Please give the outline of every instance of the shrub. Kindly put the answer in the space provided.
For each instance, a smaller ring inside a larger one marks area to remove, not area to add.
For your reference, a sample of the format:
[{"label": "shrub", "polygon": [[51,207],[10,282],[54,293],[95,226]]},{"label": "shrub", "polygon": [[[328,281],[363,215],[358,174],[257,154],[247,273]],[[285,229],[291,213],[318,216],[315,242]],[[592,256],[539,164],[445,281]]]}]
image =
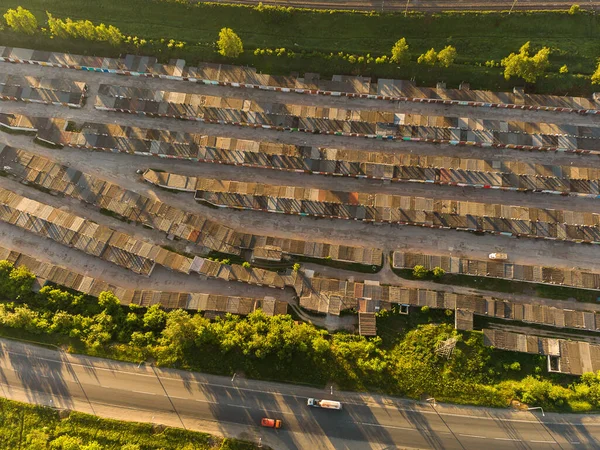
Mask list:
[{"label": "shrub", "polygon": [[243,267],[249,269],[251,266],[252,265],[248,262],[246,261],[245,260],[242,264]]},{"label": "shrub", "polygon": [[415,265],[412,272],[413,277],[420,279],[425,278],[429,273],[429,272],[424,266],[420,265]]},{"label": "shrub", "polygon": [[446,309],[445,311],[445,315],[449,317],[453,315],[453,311],[450,309]]},{"label": "shrub", "polygon": [[294,272],[298,272],[300,268],[301,267],[299,263],[295,263],[293,266],[293,270]]},{"label": "shrub", "polygon": [[239,37],[232,29],[228,28],[222,28],[219,34],[219,38],[217,44],[219,50],[219,54],[226,57],[235,58],[239,56],[243,51],[243,43]]},{"label": "shrub", "polygon": [[569,71],[567,66],[566,64],[562,66],[561,66],[559,70],[559,73],[562,74],[567,74]]},{"label": "shrub", "polygon": [[421,307],[421,312],[424,313],[428,313],[430,309],[429,306],[426,305]]},{"label": "shrub", "polygon": [[510,370],[515,371],[519,371],[521,370],[521,366],[519,362],[514,362],[509,366]]},{"label": "shrub", "polygon": [[439,64],[443,67],[448,67],[453,64],[456,57],[456,51],[455,47],[448,45],[438,53],[437,57]]},{"label": "shrub", "polygon": [[407,44],[405,38],[402,38],[396,42],[392,48],[390,61],[395,63],[399,63],[406,62],[408,59],[409,54],[408,53],[409,46]]},{"label": "shrub", "polygon": [[435,267],[432,272],[434,277],[438,279],[442,278],[445,274],[445,270],[440,267]]},{"label": "shrub", "polygon": [[10,9],[4,14],[4,18],[8,26],[15,31],[25,33],[30,35],[34,34],[37,30],[38,25],[37,20],[31,12],[19,6],[16,10]]},{"label": "shrub", "polygon": [[437,53],[434,49],[434,48],[429,49],[426,53],[420,55],[417,61],[419,65],[420,64],[423,64],[433,66],[437,61]]},{"label": "shrub", "polygon": [[574,4],[569,8],[568,12],[570,15],[574,15],[580,13],[581,10],[579,5],[578,4]]}]

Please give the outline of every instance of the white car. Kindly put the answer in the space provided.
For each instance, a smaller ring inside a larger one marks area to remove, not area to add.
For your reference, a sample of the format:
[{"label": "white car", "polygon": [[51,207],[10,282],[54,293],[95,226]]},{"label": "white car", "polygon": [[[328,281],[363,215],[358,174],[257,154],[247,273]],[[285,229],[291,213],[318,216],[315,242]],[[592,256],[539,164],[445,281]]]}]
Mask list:
[{"label": "white car", "polygon": [[508,259],[508,255],[505,253],[490,253],[489,255],[489,259],[493,260],[497,260],[504,261]]}]

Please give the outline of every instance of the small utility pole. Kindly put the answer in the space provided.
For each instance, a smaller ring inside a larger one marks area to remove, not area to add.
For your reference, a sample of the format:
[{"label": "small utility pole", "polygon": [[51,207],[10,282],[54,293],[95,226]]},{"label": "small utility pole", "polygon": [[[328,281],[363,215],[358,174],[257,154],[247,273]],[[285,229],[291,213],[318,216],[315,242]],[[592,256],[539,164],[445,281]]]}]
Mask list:
[{"label": "small utility pole", "polygon": [[407,17],[407,12],[409,4],[409,1],[411,0],[407,0],[405,8],[404,16]]},{"label": "small utility pole", "polygon": [[517,1],[518,0],[514,0],[510,10],[509,12],[509,16],[511,14],[513,10],[515,5],[516,5]]}]

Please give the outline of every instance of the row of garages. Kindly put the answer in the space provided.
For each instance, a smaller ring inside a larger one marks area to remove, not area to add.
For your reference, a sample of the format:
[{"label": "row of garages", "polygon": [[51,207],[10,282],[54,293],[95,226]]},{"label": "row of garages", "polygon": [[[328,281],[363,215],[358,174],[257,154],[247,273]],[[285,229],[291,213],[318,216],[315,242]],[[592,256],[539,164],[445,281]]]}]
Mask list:
[{"label": "row of garages", "polygon": [[157,304],[169,309],[181,308],[191,310],[219,312],[246,315],[258,309],[263,310],[267,315],[286,314],[288,304],[270,297],[258,298],[220,295],[194,292],[178,292],[128,289],[51,263],[41,261],[31,256],[15,251],[0,247],[0,260],[6,260],[18,267],[27,267],[37,278],[35,284],[38,289],[49,283],[59,285],[87,295],[97,297],[103,292],[112,292],[125,305],[132,304],[147,307]]},{"label": "row of garages", "polygon": [[276,76],[257,73],[256,68],[220,64],[202,63],[195,67],[186,65],[184,60],[179,59],[167,64],[160,64],[155,57],[128,55],[122,58],[109,58],[40,51],[29,49],[6,47],[0,47],[0,61],[66,68],[88,71],[196,82],[204,84],[300,93],[367,98],[408,102],[418,102],[459,105],[469,107],[482,107],[586,113],[594,114],[600,107],[594,99],[577,97],[523,94],[522,90],[516,89],[511,92],[499,92],[471,90],[468,83],[462,83],[459,89],[447,89],[444,83],[438,83],[437,87],[418,87],[414,82],[405,80],[380,79],[374,84],[369,77],[334,75],[331,80],[321,80],[319,74],[307,73],[302,77],[296,76]]},{"label": "row of garages", "polygon": [[241,232],[213,221],[197,213],[191,213],[123,188],[116,184],[56,163],[46,158],[13,147],[4,147],[0,153],[0,165],[10,167],[9,174],[28,182],[105,209],[123,218],[164,232],[180,239],[220,252],[239,255],[242,250],[258,248],[268,245],[278,245],[282,251],[309,257],[342,260],[348,262],[369,265],[382,265],[382,253],[380,249],[328,244],[310,241],[270,237]]},{"label": "row of garages", "polygon": [[442,290],[434,290],[392,285],[385,285],[370,281],[363,282],[325,278],[316,275],[311,277],[301,273],[294,273],[294,287],[300,300],[300,305],[308,310],[334,314],[349,309],[358,309],[361,301],[360,310],[372,311],[389,310],[394,305],[427,306],[431,308],[468,311],[477,315],[562,328],[569,328],[600,332],[600,312],[585,309],[585,304],[581,304],[581,309],[573,310],[545,305],[528,303],[519,303],[490,296],[460,294]]},{"label": "row of garages", "polygon": [[219,138],[183,133],[179,136],[174,136],[162,130],[143,129],[130,127],[113,126],[118,135],[106,134],[105,124],[85,124],[80,132],[60,130],[66,123],[59,121],[38,131],[38,137],[45,141],[58,145],[151,156],[252,167],[270,168],[277,170],[415,182],[430,182],[442,184],[597,197],[600,193],[600,169],[584,167],[543,165],[514,161],[500,161],[434,156],[424,156],[310,147],[299,147],[283,144],[264,145],[266,152],[261,147],[262,142]]},{"label": "row of garages", "polygon": [[[169,117],[213,123],[220,123],[333,134],[337,133],[372,137],[379,136],[393,139],[426,140],[445,142],[468,143],[472,145],[525,147],[529,148],[594,151],[600,147],[599,139],[591,139],[596,134],[588,127],[581,131],[585,137],[569,134],[575,130],[561,129],[559,125],[547,124],[543,127],[536,127],[524,122],[520,123],[493,121],[484,123],[473,121],[473,130],[461,127],[470,123],[469,119],[452,118],[451,122],[456,122],[456,127],[437,127],[401,124],[402,118],[391,112],[261,102],[252,100],[146,89],[102,84],[96,99],[96,109],[141,114],[158,117]],[[533,133],[526,133],[529,128]]]},{"label": "row of garages", "polygon": [[87,89],[85,83],[61,79],[53,79],[21,76],[4,74],[0,73],[0,100],[8,100],[67,106],[79,108],[83,105],[84,96]]},{"label": "row of garages", "polygon": [[600,273],[571,268],[560,268],[537,265],[516,264],[508,262],[475,259],[432,254],[425,254],[409,252],[393,251],[393,267],[399,269],[412,269],[419,264],[429,270],[439,266],[447,273],[498,278],[536,283],[556,284],[571,287],[589,289],[600,289]]}]

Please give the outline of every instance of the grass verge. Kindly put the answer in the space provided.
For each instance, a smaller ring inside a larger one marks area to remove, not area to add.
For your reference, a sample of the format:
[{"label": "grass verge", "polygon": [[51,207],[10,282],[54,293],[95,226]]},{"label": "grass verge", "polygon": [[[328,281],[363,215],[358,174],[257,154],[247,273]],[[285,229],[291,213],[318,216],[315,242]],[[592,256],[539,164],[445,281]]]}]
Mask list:
[{"label": "grass verge", "polygon": [[0,449],[42,449],[46,448],[61,449],[92,448],[96,450],[124,448],[131,450],[150,449],[173,450],[189,449],[200,450],[224,449],[239,450],[253,450],[257,448],[255,444],[235,439],[224,439],[204,433],[134,422],[126,422],[101,418],[74,411],[63,413],[51,408],[23,403],[0,398]]}]

